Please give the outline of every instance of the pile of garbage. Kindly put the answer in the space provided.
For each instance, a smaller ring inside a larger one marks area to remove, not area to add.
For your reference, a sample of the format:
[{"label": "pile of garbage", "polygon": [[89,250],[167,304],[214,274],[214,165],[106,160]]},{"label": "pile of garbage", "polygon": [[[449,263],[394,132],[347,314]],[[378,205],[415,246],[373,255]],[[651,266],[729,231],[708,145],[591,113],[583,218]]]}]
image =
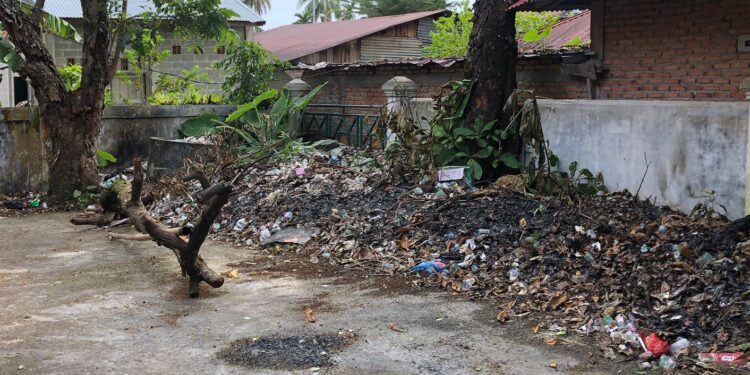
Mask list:
[{"label": "pile of garbage", "polygon": [[[573,334],[603,336],[602,355],[612,358],[619,354],[640,358],[642,368],[659,366],[668,368],[713,362],[743,366],[750,336],[750,277],[746,268],[750,265],[750,242],[744,233],[729,235],[723,232],[728,221],[711,215],[699,219],[639,200],[624,192],[587,197],[574,204],[559,199],[535,197],[499,185],[475,189],[459,179],[437,183],[427,181],[418,187],[391,186],[386,172],[373,159],[352,149],[339,147],[329,151],[316,151],[253,169],[235,191],[214,227],[214,237],[234,244],[269,247],[305,254],[311,262],[371,268],[381,273],[419,273],[421,284],[439,286],[480,299],[491,299],[501,304],[497,319],[502,322],[530,315],[544,321],[535,330],[545,327],[558,336]],[[157,200],[149,210],[165,225],[178,226],[194,221],[199,208],[188,195]],[[198,191],[197,184],[186,189]]]},{"label": "pile of garbage", "polygon": [[29,192],[27,193],[8,195],[0,195],[0,216],[4,215],[7,216],[17,216],[28,210],[41,211],[47,210],[49,208],[44,195],[36,192]]}]

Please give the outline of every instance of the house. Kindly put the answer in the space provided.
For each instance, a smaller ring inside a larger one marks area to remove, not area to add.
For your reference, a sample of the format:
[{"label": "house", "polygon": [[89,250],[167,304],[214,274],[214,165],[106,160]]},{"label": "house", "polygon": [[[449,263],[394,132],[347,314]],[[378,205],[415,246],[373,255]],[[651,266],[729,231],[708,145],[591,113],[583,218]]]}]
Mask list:
[{"label": "house", "polygon": [[[465,64],[465,57],[446,58],[396,57],[346,63],[339,63],[316,59],[308,63],[299,62],[294,71],[288,73],[295,77],[300,77],[313,86],[327,82],[327,86],[317,95],[315,103],[323,104],[366,105],[382,105],[386,103],[386,98],[381,86],[385,81],[395,76],[406,76],[419,85],[418,97],[431,97],[437,95],[445,83],[464,78]],[[517,79],[521,88],[533,88],[541,96],[560,98],[590,97],[588,81],[577,68],[579,62],[588,60],[592,53],[589,46],[590,36],[590,11],[585,10],[562,19],[551,27],[551,33],[547,38],[531,43],[519,40],[519,59],[517,65]],[[280,78],[275,84],[280,87],[286,82]],[[578,45],[570,45],[571,40],[581,40]]]},{"label": "house", "polygon": [[430,32],[435,30],[434,20],[450,12],[443,10],[389,16],[331,22],[285,25],[256,35],[255,40],[282,60],[294,63],[314,64],[324,62],[341,64],[390,58],[420,57],[424,48],[430,44]]},{"label": "house", "polygon": [[739,89],[740,83],[750,75],[750,2],[745,0],[550,0],[518,0],[510,7],[519,11],[591,9],[591,39],[592,53],[588,59],[602,65],[594,83],[599,99],[660,99],[726,101],[739,101],[745,99],[745,92]]},{"label": "house", "polygon": [[[175,38],[170,30],[162,30],[161,34],[166,38],[162,48],[172,51],[172,56],[160,63],[154,76],[154,82],[160,73],[179,75],[183,70],[190,69],[197,65],[206,70],[213,83],[202,84],[202,89],[216,91],[220,90],[221,73],[211,68],[213,63],[223,59],[225,55],[224,49],[216,48],[214,42],[208,41],[202,44],[203,53],[191,52],[189,41]],[[30,86],[16,74],[10,72],[7,66],[0,64],[0,106],[12,106],[29,99]],[[239,14],[230,20],[230,26],[244,39],[251,39],[254,27],[264,25],[264,21],[240,0],[221,0],[221,6]],[[82,54],[80,45],[72,41],[63,39],[48,33],[45,37],[46,45],[57,66],[80,63]],[[81,3],[77,0],[57,0],[45,2],[45,11],[67,21],[80,30],[83,25]],[[132,84],[126,84],[115,78],[111,86],[115,100],[119,102],[143,102],[143,94]],[[133,17],[152,8],[151,0],[128,0],[128,16]],[[121,63],[120,70],[133,76],[132,67],[123,59]]]}]

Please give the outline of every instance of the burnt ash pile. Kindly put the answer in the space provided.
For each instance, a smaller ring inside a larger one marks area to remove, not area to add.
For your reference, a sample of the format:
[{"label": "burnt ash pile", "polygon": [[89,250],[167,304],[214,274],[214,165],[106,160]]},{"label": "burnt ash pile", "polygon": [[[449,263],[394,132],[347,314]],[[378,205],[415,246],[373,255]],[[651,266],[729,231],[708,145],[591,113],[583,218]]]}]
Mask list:
[{"label": "burnt ash pile", "polygon": [[[604,351],[636,355],[641,352],[642,340],[626,337],[625,321],[637,334],[656,332],[671,343],[682,337],[689,340],[691,353],[715,351],[750,341],[750,278],[747,271],[750,253],[745,234],[729,235],[722,233],[728,223],[723,219],[695,220],[687,215],[634,199],[627,191],[585,198],[575,204],[558,199],[533,197],[501,187],[469,189],[453,184],[425,184],[418,188],[390,186],[388,175],[380,168],[361,166],[373,162],[350,150],[339,148],[328,153],[316,152],[294,160],[260,167],[247,175],[244,185],[236,189],[214,228],[214,237],[232,243],[307,254],[312,262],[326,262],[336,265],[364,267],[389,274],[414,272],[412,268],[421,264],[423,285],[437,285],[481,299],[491,299],[500,302],[499,321],[532,314],[548,317],[554,329],[588,335],[599,331],[609,340]],[[150,212],[167,224],[176,225],[191,221],[196,206],[187,198],[159,200]],[[289,228],[310,230],[311,236],[284,236]]]}]

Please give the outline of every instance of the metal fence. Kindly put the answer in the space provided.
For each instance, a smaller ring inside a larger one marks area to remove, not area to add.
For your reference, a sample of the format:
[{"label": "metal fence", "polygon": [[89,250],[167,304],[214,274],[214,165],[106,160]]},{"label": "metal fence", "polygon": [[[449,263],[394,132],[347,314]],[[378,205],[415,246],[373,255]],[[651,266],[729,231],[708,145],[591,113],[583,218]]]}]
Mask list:
[{"label": "metal fence", "polygon": [[344,144],[355,147],[364,148],[380,149],[384,143],[382,137],[376,133],[381,121],[380,111],[384,107],[373,105],[345,105],[315,104],[307,107],[302,117],[302,132],[307,137],[320,137],[334,139]]}]

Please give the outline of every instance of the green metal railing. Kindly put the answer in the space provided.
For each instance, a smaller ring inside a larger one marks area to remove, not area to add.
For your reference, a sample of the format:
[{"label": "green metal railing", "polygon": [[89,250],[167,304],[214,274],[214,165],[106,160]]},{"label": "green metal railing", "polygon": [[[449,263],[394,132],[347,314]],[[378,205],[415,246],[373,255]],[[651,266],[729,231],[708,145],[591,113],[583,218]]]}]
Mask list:
[{"label": "green metal railing", "polygon": [[339,105],[317,104],[308,106],[302,117],[302,132],[307,137],[315,136],[333,139],[353,147],[378,149],[382,147],[384,141],[381,136],[375,133],[381,122],[380,111],[383,106],[359,105]]}]

